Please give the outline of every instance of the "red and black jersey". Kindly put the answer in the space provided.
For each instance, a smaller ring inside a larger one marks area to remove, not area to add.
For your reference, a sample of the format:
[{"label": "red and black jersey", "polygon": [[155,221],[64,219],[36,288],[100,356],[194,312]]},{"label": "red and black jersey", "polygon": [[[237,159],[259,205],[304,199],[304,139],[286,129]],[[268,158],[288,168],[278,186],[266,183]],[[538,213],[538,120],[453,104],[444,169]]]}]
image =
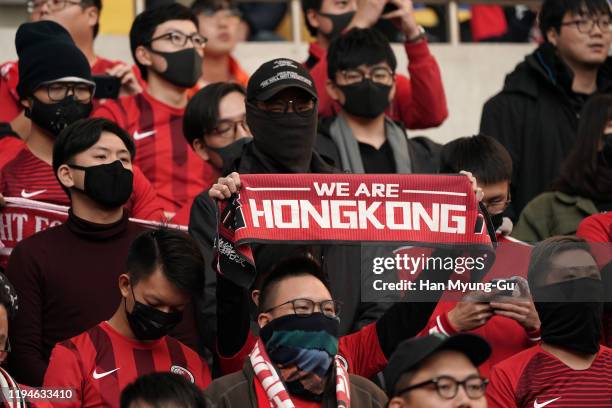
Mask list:
[{"label": "red and black jersey", "polygon": [[491,372],[490,383],[487,392],[488,408],[525,408],[542,407],[553,408],[564,407],[569,408],[608,407],[612,407],[612,349],[602,346],[591,366],[585,370],[574,370],[538,345],[524,351],[496,365]]},{"label": "red and black jersey", "polygon": [[135,162],[153,184],[167,211],[175,212],[186,204],[192,198],[212,185],[214,172],[211,165],[196,154],[183,136],[183,121],[184,109],[178,109],[165,104],[155,99],[145,91],[140,94],[109,101],[101,105],[94,111],[93,116],[106,118],[115,121],[132,135],[137,151]]},{"label": "red and black jersey", "polygon": [[[18,61],[8,61],[0,66],[0,105],[3,109],[0,109],[0,122],[10,122],[18,116],[25,108],[21,105],[17,91],[17,85],[19,81],[18,65]],[[97,57],[91,69],[92,75],[105,75],[107,70],[124,62]],[[134,71],[140,80],[139,70],[135,68]]]},{"label": "red and black jersey", "polygon": [[166,336],[156,341],[142,342],[124,337],[115,330],[105,321],[91,329],[75,337],[57,344],[52,352],[49,365],[44,378],[44,387],[55,388],[69,388],[74,390],[76,397],[73,402],[57,404],[57,406],[92,407],[119,407],[120,391],[139,377],[154,372],[172,372],[181,375],[202,389],[206,388],[211,381],[211,376],[207,365],[197,353],[172,337]]},{"label": "red and black jersey", "polygon": [[[61,205],[70,206],[70,200],[55,176],[52,166],[37,157],[23,144],[19,153],[0,170],[0,193],[6,197],[19,197]],[[133,192],[125,206],[130,212],[130,216],[141,219],[157,221],[164,221],[163,207],[152,186],[137,166],[133,166],[134,179]]]},{"label": "red and black jersey", "polygon": [[4,168],[4,165],[14,159],[17,154],[22,150],[25,145],[22,139],[18,137],[6,135],[0,136],[0,169]]}]

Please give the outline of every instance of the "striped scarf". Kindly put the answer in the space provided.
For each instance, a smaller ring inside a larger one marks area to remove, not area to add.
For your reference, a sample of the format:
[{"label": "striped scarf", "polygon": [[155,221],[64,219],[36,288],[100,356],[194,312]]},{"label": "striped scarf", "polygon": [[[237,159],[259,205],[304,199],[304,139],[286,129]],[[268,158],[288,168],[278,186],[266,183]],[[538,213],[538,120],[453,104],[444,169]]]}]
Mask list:
[{"label": "striped scarf", "polygon": [[[295,406],[292,401],[290,395],[278,374],[274,365],[266,352],[265,347],[261,339],[258,339],[254,347],[249,356],[251,364],[257,377],[266,393],[271,408],[294,408]],[[348,372],[337,355],[334,360],[336,379],[336,394],[337,406],[340,408],[350,408],[350,385]]]}]

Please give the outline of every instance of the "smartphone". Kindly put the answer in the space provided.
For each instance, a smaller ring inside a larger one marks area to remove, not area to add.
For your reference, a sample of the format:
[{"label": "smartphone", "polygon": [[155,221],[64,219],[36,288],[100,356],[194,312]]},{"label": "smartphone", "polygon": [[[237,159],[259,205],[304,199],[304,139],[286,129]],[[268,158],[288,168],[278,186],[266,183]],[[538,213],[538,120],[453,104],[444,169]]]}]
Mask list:
[{"label": "smartphone", "polygon": [[96,85],[94,97],[96,99],[114,99],[118,98],[121,85],[120,79],[116,77],[107,75],[94,75],[93,79]]}]

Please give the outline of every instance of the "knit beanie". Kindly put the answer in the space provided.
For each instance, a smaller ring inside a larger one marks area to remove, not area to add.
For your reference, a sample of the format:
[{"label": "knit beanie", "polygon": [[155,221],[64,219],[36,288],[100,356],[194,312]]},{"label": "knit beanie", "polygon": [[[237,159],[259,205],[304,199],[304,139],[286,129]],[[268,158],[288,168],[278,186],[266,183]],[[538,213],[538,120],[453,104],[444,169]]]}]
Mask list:
[{"label": "knit beanie", "polygon": [[23,23],[16,32],[15,43],[18,59],[19,81],[16,89],[22,99],[30,95],[42,83],[68,77],[77,77],[91,82],[91,70],[87,58],[75,44],[67,30],[57,23],[50,21]]}]

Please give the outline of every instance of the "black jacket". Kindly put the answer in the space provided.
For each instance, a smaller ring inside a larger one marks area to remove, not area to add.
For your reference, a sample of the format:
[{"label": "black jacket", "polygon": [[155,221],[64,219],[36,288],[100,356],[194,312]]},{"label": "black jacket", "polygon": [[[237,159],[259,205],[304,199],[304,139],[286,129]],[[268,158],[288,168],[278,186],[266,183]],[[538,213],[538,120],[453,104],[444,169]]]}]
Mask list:
[{"label": "black jacket", "polygon": [[[438,173],[439,167],[439,154],[442,146],[425,137],[420,136],[407,138],[409,154],[411,161],[413,173],[418,174]],[[336,117],[325,117],[320,120],[318,128],[318,134],[316,144],[316,149],[319,154],[325,158],[333,162],[337,167],[341,168],[341,162],[339,153],[337,147],[330,134],[330,127]],[[403,128],[403,125],[396,122],[397,125]]]},{"label": "black jacket", "polygon": [[[250,246],[253,250],[257,271],[266,271],[283,257],[293,254],[309,252],[319,257],[324,271],[329,275],[332,294],[343,303],[340,333],[342,335],[355,331],[379,318],[390,305],[361,302],[361,248],[359,244],[349,245],[334,245],[312,246],[281,244],[254,244]],[[215,351],[216,327],[216,273],[212,268],[214,238],[216,234],[216,203],[208,197],[208,191],[204,191],[194,199],[190,214],[189,231],[197,242],[206,261],[205,280],[205,291],[198,305],[200,337],[205,339],[205,345]],[[232,166],[226,168],[227,172],[236,171],[240,174],[275,173],[268,163],[263,163],[254,152],[252,144],[247,144],[244,149],[241,157],[235,160]],[[314,152],[310,169],[312,173],[333,173],[338,171]]]},{"label": "black jacket", "polygon": [[[586,98],[572,92],[573,74],[567,65],[558,58],[552,45],[544,44],[529,55],[506,78],[503,90],[485,103],[482,113],[480,131],[497,139],[508,149],[513,161],[513,171],[511,191],[512,201],[508,214],[515,222],[524,207],[531,199],[548,189],[554,179],[558,176],[561,164],[575,143],[579,115]],[[605,64],[600,68],[598,86],[599,91],[609,89],[612,82],[612,61],[609,57]]]}]

